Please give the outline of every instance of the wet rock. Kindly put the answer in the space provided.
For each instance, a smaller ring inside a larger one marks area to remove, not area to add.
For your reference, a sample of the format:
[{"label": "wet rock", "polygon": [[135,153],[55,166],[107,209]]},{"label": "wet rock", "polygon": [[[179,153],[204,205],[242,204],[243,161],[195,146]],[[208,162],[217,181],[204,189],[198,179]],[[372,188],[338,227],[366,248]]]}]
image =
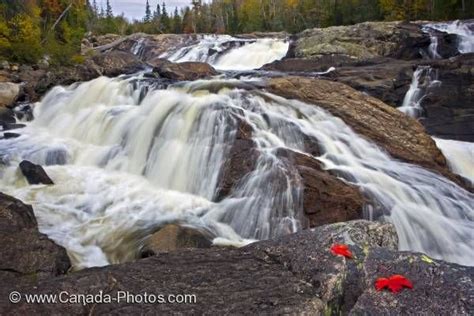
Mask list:
[{"label": "wet rock", "polygon": [[194,248],[211,248],[213,236],[209,232],[201,231],[192,228],[180,226],[175,224],[170,224],[165,226],[149,237],[146,242],[145,245],[141,251],[141,257],[146,257],[163,252],[176,251],[176,250]]},{"label": "wet rock", "polygon": [[25,124],[9,123],[1,121],[0,122],[0,130],[4,131],[16,129],[23,128],[26,126]]},{"label": "wet rock", "polygon": [[33,164],[33,163],[26,160],[23,160],[19,165],[21,171],[27,180],[29,184],[42,184],[51,185],[55,183],[49,178],[49,177],[44,170],[40,165]]},{"label": "wet rock", "polygon": [[474,54],[472,53],[449,59],[430,62],[431,67],[437,71],[437,79],[441,82],[429,89],[428,94],[422,101],[421,105],[424,110],[424,117],[421,121],[429,133],[443,138],[454,139],[466,141],[474,141]]},{"label": "wet rock", "polygon": [[306,30],[297,35],[298,38],[296,42],[294,51],[297,58],[315,58],[325,55],[340,55],[345,56],[359,60],[365,60],[377,57],[392,57],[402,59],[415,59],[423,57],[420,52],[426,51],[431,43],[429,35],[423,32],[419,25],[409,23],[393,22],[366,22],[348,26],[335,26],[322,29],[318,28]]},{"label": "wet rock", "polygon": [[215,200],[219,201],[230,195],[233,189],[241,179],[255,169],[257,160],[260,155],[256,149],[256,145],[252,139],[253,128],[247,123],[239,119],[238,122],[238,130],[233,144],[229,152],[228,158],[224,163],[219,176],[218,187]]},{"label": "wet rock", "polygon": [[19,96],[20,94],[21,89],[21,85],[16,83],[8,82],[0,82],[0,107],[8,106],[12,106]]},{"label": "wet rock", "polygon": [[12,124],[16,123],[15,115],[13,110],[9,108],[5,107],[0,107],[0,121],[2,124]]},{"label": "wet rock", "polygon": [[4,132],[6,133],[3,133],[3,138],[7,139],[16,138],[20,136],[20,134],[8,132]]},{"label": "wet rock", "polygon": [[317,160],[311,156],[284,149],[279,149],[276,155],[284,160],[291,166],[295,166],[298,174],[302,181],[303,193],[303,209],[306,216],[309,220],[309,226],[313,227],[331,223],[353,220],[362,218],[362,211],[365,200],[357,187],[347,184],[322,168],[322,164]]},{"label": "wet rock", "polygon": [[174,80],[185,81],[189,81],[211,77],[217,75],[218,73],[213,67],[206,63],[198,62],[192,62],[174,63],[166,60],[160,59],[154,59],[150,64],[154,67],[153,71],[159,74],[161,77]]},{"label": "wet rock", "polygon": [[444,157],[424,128],[418,121],[408,117],[396,109],[389,106],[381,101],[357,91],[350,87],[340,83],[324,80],[299,77],[286,77],[268,79],[268,90],[273,93],[291,99],[298,99],[318,106],[341,118],[348,125],[359,134],[367,138],[385,150],[393,157],[431,169],[442,174],[465,188],[465,184],[449,170]]},{"label": "wet rock", "polygon": [[65,249],[59,246],[38,231],[36,220],[31,206],[24,204],[20,201],[4,194],[0,192],[0,258],[0,274],[3,283],[2,287],[3,291],[10,291],[20,283],[25,284],[35,283],[42,279],[46,279],[63,274],[70,268],[70,263]]}]

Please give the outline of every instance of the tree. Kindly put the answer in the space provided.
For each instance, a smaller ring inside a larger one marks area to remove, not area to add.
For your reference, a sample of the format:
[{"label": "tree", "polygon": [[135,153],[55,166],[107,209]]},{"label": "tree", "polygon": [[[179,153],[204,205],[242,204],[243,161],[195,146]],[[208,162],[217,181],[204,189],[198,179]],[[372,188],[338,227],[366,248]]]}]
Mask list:
[{"label": "tree", "polygon": [[182,33],[182,22],[181,17],[178,11],[178,9],[179,8],[175,7],[172,24],[173,28],[173,32],[176,34],[178,34]]},{"label": "tree", "polygon": [[151,20],[152,16],[150,7],[149,2],[148,0],[146,1],[145,14],[144,21],[145,23],[149,23]]},{"label": "tree", "polygon": [[112,6],[110,4],[110,0],[107,0],[106,3],[106,12],[105,14],[107,18],[111,18],[113,17],[113,13]]},{"label": "tree", "polygon": [[162,11],[160,20],[161,24],[160,22],[161,29],[163,33],[167,33],[171,31],[171,26],[170,19],[167,12],[166,7],[166,5],[163,1],[162,6]]},{"label": "tree", "polygon": [[161,15],[161,9],[159,4],[157,4],[156,9],[153,15],[155,20],[159,20]]}]

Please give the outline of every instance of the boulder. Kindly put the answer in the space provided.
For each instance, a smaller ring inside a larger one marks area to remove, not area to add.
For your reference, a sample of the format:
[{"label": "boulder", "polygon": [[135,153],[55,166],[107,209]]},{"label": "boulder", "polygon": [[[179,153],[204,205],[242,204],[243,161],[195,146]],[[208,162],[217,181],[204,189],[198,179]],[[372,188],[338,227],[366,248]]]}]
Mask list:
[{"label": "boulder", "polygon": [[20,134],[16,133],[9,132],[5,132],[4,134],[3,132],[3,138],[6,139],[16,138],[20,136]]},{"label": "boulder", "polygon": [[46,279],[63,274],[70,268],[70,263],[65,249],[59,246],[38,231],[37,223],[31,206],[24,204],[20,201],[4,194],[0,192],[0,258],[0,274],[3,282],[2,289],[5,291],[10,291],[21,282],[23,284],[28,284],[38,282],[39,280]]},{"label": "boulder", "polygon": [[437,78],[441,83],[430,88],[427,95],[423,100],[421,104],[424,110],[424,117],[421,121],[429,133],[438,137],[474,142],[474,53],[459,56],[455,58],[430,62],[429,64],[437,73]]},{"label": "boulder", "polygon": [[[342,181],[327,171],[323,169],[321,163],[313,157],[287,149],[280,148],[274,153],[282,162],[281,167],[282,176],[290,178],[297,182],[302,192],[302,214],[296,214],[301,220],[303,228],[307,228],[337,222],[361,218],[363,205],[365,201],[357,188]],[[229,155],[222,168],[219,177],[216,200],[219,201],[226,197],[231,196],[235,189],[239,188],[239,182],[255,169],[260,153],[252,138],[252,127],[245,122],[240,120],[236,138],[230,150]],[[306,150],[314,155],[319,155],[319,148],[317,142],[312,139],[305,139]],[[272,183],[276,191],[284,191],[287,181],[278,181],[278,174]]]},{"label": "boulder", "polygon": [[420,26],[416,24],[397,22],[365,22],[354,25],[344,26],[336,26],[325,28],[308,29],[297,35],[297,40],[295,46],[294,53],[295,57],[302,58],[317,58],[324,55],[343,55],[358,60],[365,60],[377,57],[392,57],[400,59],[417,59],[422,57],[422,52],[427,50],[431,42],[429,35],[423,32]]},{"label": "boulder", "polygon": [[169,224],[159,230],[148,237],[142,250],[141,251],[141,257],[146,257],[163,252],[176,251],[181,249],[198,248],[211,248],[213,236],[210,233],[201,231],[193,228],[180,226],[175,224]]},{"label": "boulder", "polygon": [[0,124],[1,122],[2,126],[8,124],[15,124],[16,122],[14,111],[12,109],[5,107],[0,107]]},{"label": "boulder", "polygon": [[144,69],[145,67],[144,63],[139,60],[136,56],[129,52],[113,51],[105,53],[93,57],[92,59],[98,68],[101,74],[107,76],[117,76],[123,74],[130,74]]},{"label": "boulder", "polygon": [[291,99],[297,99],[310,104],[314,104],[328,111],[341,119],[357,133],[373,142],[386,151],[393,157],[431,169],[443,175],[462,186],[466,187],[465,183],[457,176],[452,173],[447,166],[446,160],[432,139],[425,131],[424,127],[416,120],[409,117],[379,100],[357,91],[347,85],[327,80],[305,78],[301,77],[286,77],[284,78],[272,78],[268,80],[268,91],[275,94]]},{"label": "boulder", "polygon": [[8,82],[0,82],[0,107],[11,106],[12,106],[19,96],[21,91],[21,85],[16,83]]},{"label": "boulder", "polygon": [[19,165],[21,171],[27,180],[29,184],[40,184],[53,185],[54,183],[49,177],[41,166],[26,160],[23,160]]},{"label": "boulder", "polygon": [[153,66],[153,71],[157,73],[162,77],[168,79],[182,81],[191,81],[199,79],[208,78],[217,75],[218,73],[213,67],[206,63],[198,62],[191,62],[175,63],[162,59],[153,59],[149,64]]},{"label": "boulder", "polygon": [[264,66],[261,70],[285,72],[287,74],[312,77],[317,72],[325,72],[331,67],[335,67],[335,71],[332,71],[318,76],[344,83],[355,89],[373,96],[394,107],[401,106],[405,95],[409,88],[414,70],[420,62],[400,60],[391,58],[383,57],[375,58],[364,61],[356,61],[352,58],[340,55],[325,55],[315,58],[293,58],[280,60]]},{"label": "boulder", "polygon": [[[329,225],[272,240],[256,243],[240,249],[192,249],[166,253],[133,262],[83,270],[66,275],[39,281],[33,286],[18,282],[14,289],[21,293],[36,294],[57,294],[62,291],[87,295],[107,294],[113,297],[126,291],[143,301],[145,292],[149,295],[165,294],[165,301],[169,294],[190,294],[191,304],[139,304],[130,300],[114,301],[108,304],[28,304],[23,301],[13,305],[5,300],[0,301],[0,314],[154,314],[158,313],[201,314],[310,314],[314,315],[365,314],[467,314],[474,307],[471,299],[474,269],[431,259],[421,253],[397,252],[397,238],[393,225],[363,221],[355,221]],[[401,272],[414,283],[414,288],[397,294],[374,291],[374,279]],[[354,258],[349,259],[331,254],[330,247],[336,243],[343,243],[349,246]]]},{"label": "boulder", "polygon": [[301,180],[301,184],[303,188],[303,209],[304,213],[309,220],[309,228],[331,223],[347,221],[362,218],[362,211],[365,200],[357,187],[350,185],[323,169],[322,164],[312,156],[284,149],[278,149],[277,156],[288,164],[288,168],[290,171],[292,166],[296,168],[296,172]]}]

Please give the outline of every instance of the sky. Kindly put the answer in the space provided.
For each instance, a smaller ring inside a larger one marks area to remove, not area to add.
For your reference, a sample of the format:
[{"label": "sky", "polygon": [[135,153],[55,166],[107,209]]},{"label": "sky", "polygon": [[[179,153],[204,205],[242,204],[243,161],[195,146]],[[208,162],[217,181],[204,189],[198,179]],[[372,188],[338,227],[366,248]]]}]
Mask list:
[{"label": "sky", "polygon": [[[145,14],[145,6],[146,0],[110,0],[110,3],[113,9],[114,15],[120,15],[123,13],[127,18],[131,20],[136,19],[142,19]],[[181,8],[190,5],[191,1],[192,0],[149,0],[150,5],[153,12],[155,9],[158,2],[161,6],[162,2],[166,3],[168,13],[173,13],[175,8],[176,7]],[[106,0],[96,0],[99,7],[99,9],[102,4],[105,9]]]}]

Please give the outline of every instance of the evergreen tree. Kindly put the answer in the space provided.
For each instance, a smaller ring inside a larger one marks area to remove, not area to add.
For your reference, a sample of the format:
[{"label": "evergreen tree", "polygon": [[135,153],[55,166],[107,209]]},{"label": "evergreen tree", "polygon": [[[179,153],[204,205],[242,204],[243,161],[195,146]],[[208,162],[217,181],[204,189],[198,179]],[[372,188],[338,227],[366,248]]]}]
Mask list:
[{"label": "evergreen tree", "polygon": [[163,1],[162,6],[162,10],[160,22],[161,29],[163,33],[167,33],[171,31],[171,26],[170,19],[167,12],[166,7],[166,5]]},{"label": "evergreen tree", "polygon": [[113,12],[112,8],[110,4],[110,0],[107,0],[106,3],[106,10],[105,14],[107,18],[109,18],[113,17]]},{"label": "evergreen tree", "polygon": [[179,16],[178,8],[176,7],[174,12],[173,19],[173,24],[172,22],[173,27],[173,31],[175,34],[179,34],[182,33],[182,22],[180,14]]},{"label": "evergreen tree", "polygon": [[149,23],[150,22],[152,17],[151,13],[150,4],[149,6],[149,2],[148,0],[146,1],[145,14],[144,21],[145,23]]},{"label": "evergreen tree", "polygon": [[154,18],[155,20],[159,20],[161,15],[161,9],[159,4],[157,4],[156,9],[156,11],[154,13]]}]

